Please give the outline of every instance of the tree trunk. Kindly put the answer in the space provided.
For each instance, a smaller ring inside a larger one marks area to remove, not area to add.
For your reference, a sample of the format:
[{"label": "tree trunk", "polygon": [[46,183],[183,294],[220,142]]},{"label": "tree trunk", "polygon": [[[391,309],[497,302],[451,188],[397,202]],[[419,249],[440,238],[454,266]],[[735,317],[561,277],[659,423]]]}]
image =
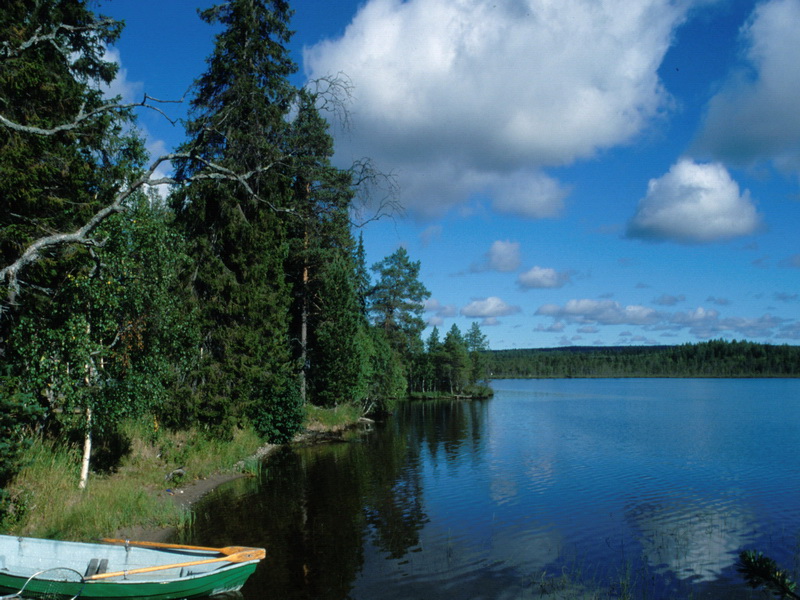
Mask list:
[{"label": "tree trunk", "polygon": [[92,421],[92,412],[91,408],[87,406],[86,409],[86,424],[82,462],[79,485],[79,489],[85,489],[87,484],[90,463],[90,459],[92,443],[91,429]]},{"label": "tree trunk", "polygon": [[[307,257],[307,253],[304,251],[303,266],[302,287],[301,304],[301,329],[300,333],[301,353],[301,362],[302,366],[300,376],[300,393],[303,404],[305,404],[307,399],[307,348],[308,326],[308,300],[307,296],[308,290],[309,271]],[[304,238],[304,248],[307,252],[309,243],[307,227]]]}]

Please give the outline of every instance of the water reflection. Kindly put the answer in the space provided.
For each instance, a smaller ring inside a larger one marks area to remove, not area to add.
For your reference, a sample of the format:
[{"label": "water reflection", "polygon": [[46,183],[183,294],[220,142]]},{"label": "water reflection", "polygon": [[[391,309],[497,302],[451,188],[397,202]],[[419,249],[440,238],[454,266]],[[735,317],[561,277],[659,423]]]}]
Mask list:
[{"label": "water reflection", "polygon": [[752,518],[734,503],[724,502],[709,503],[690,499],[674,498],[670,501],[635,505],[629,512],[628,516],[639,532],[644,557],[657,573],[669,573],[680,579],[690,579],[696,582],[710,582],[718,579],[735,564],[740,549],[753,539],[751,528]]},{"label": "water reflection", "polygon": [[[564,597],[612,597],[619,592],[619,579],[629,572],[650,598],[712,597],[749,598],[732,566],[740,549],[754,545],[786,564],[788,555],[777,546],[800,529],[800,505],[785,500],[800,495],[800,479],[782,475],[800,472],[800,447],[793,423],[800,422],[800,405],[781,400],[787,389],[785,382],[728,382],[574,381],[502,382],[511,389],[485,401],[404,404],[396,416],[356,442],[282,451],[265,462],[260,477],[235,481],[207,498],[186,541],[203,545],[250,545],[268,548],[268,555],[243,590],[244,599],[410,599],[440,596],[499,600],[546,596],[554,589],[540,585],[542,574],[583,573],[598,589],[584,589],[580,574],[555,592]],[[765,429],[785,458],[782,472],[759,468],[770,461],[772,450],[758,440]],[[754,394],[759,396],[760,411],[746,410]],[[792,384],[790,399],[800,397],[800,381]]]}]

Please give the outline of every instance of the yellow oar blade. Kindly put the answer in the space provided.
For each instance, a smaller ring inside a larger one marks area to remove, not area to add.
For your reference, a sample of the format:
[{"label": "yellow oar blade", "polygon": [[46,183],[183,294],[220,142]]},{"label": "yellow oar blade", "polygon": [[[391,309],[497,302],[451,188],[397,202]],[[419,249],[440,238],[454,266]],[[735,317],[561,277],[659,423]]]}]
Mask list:
[{"label": "yellow oar blade", "polygon": [[124,545],[147,548],[164,549],[169,549],[207,551],[214,552],[225,555],[235,554],[242,551],[255,550],[264,550],[238,546],[234,546],[219,548],[176,544],[157,542],[139,541],[105,538],[100,541],[111,544]]}]

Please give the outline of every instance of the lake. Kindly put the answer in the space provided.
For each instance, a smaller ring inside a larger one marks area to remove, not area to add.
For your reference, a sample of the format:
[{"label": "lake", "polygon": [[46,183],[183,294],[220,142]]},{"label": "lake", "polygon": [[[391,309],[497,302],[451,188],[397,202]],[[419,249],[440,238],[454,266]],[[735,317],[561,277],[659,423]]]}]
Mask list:
[{"label": "lake", "polygon": [[198,506],[196,522],[184,540],[205,545],[253,545],[266,547],[267,556],[242,592],[245,599],[419,599],[618,598],[632,590],[636,598],[763,598],[745,587],[734,568],[739,550],[756,547],[792,569],[800,558],[800,380],[635,379],[495,380],[495,397],[486,401],[405,403],[390,420],[348,443],[282,450],[264,463],[259,477],[236,480],[214,491]]}]

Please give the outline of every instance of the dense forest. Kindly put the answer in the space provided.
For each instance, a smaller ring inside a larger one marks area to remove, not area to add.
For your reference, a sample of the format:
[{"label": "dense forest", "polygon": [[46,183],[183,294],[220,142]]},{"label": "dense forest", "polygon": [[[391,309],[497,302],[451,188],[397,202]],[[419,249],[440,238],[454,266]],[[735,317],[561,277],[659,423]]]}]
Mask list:
[{"label": "dense forest", "polygon": [[300,429],[306,403],[330,408],[346,403],[377,411],[414,392],[462,394],[481,379],[486,341],[476,326],[465,336],[455,326],[440,343],[437,332],[423,343],[423,301],[431,295],[419,279],[420,266],[401,248],[369,267],[355,216],[363,187],[381,177],[366,159],[345,170],[332,166],[333,142],[325,116],[346,110],[347,82],[335,76],[299,89],[289,82],[297,69],[289,54],[291,8],[285,0],[231,0],[199,12],[201,20],[217,27],[214,49],[191,90],[183,144],[166,155],[150,158],[136,123],[137,110],[163,111],[163,104],[148,95],[136,103],[104,95],[119,66],[105,59],[106,48],[124,33],[122,24],[95,14],[88,0],[6,0],[0,16],[0,359],[0,489],[13,476],[19,451],[30,436],[83,445],[82,485],[86,480],[94,443],[110,435],[125,419],[139,419],[162,428],[193,428],[223,440],[236,428],[251,427],[268,442],[286,442]]},{"label": "dense forest", "polygon": [[493,378],[640,377],[800,377],[800,346],[758,344],[745,341],[714,340],[709,342],[671,346],[606,347],[575,347],[544,349],[501,350],[486,353],[489,376]]}]

